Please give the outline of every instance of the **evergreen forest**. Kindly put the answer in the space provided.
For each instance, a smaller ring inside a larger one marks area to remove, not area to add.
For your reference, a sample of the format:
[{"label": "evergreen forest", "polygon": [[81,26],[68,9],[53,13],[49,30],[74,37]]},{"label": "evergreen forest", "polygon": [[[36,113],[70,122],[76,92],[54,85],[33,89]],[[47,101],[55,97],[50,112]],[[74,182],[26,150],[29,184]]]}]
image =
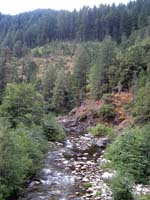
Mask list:
[{"label": "evergreen forest", "polygon": [[[78,11],[69,11],[63,10],[57,11],[49,9],[41,9],[12,16],[0,13],[0,200],[16,200],[28,187],[33,180],[38,179],[40,171],[44,165],[45,155],[54,144],[64,145],[68,134],[63,124],[58,121],[62,118],[74,120],[79,127],[86,126],[86,133],[91,134],[97,142],[100,138],[106,137],[111,141],[105,149],[104,158],[107,161],[98,167],[116,173],[111,179],[105,180],[112,193],[111,200],[150,200],[150,0],[136,0],[130,2],[126,5],[122,4],[116,5],[106,5],[102,4],[97,7],[84,7]],[[136,185],[149,186],[148,192],[138,194],[134,192]],[[101,191],[97,191],[94,198],[90,196],[90,200],[103,199]],[[92,187],[90,182],[86,182],[82,186],[87,189]]]}]

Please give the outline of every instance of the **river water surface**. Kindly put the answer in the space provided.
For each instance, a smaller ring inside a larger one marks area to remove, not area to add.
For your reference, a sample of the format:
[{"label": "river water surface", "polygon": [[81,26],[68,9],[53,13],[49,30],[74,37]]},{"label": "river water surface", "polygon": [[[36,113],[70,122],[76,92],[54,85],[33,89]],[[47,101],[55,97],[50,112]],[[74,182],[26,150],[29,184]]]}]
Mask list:
[{"label": "river water surface", "polygon": [[[99,167],[99,159],[101,155],[102,149],[104,149],[106,145],[106,140],[102,140],[99,144],[95,144],[95,140],[92,136],[85,134],[83,135],[79,134],[74,133],[70,134],[67,134],[66,140],[62,143],[55,142],[55,143],[49,145],[51,146],[45,157],[45,163],[39,175],[38,179],[31,182],[26,190],[18,200],[85,200],[83,199],[98,200],[103,198],[97,197],[96,192],[101,190],[105,187],[103,185],[103,181],[101,178],[101,171]],[[83,187],[84,183],[88,185],[91,181],[93,188],[89,188],[89,191]],[[107,199],[106,197],[102,199]]]},{"label": "river water surface", "polygon": [[67,140],[64,144],[58,143],[56,143],[52,149],[51,147],[46,156],[44,168],[41,170],[40,175],[39,181],[35,181],[31,182],[26,192],[25,192],[23,197],[19,198],[19,200],[71,200],[75,199],[78,200],[81,199],[75,195],[79,193],[78,192],[76,192],[80,190],[78,185],[75,180],[75,178],[72,174],[70,169],[64,165],[68,162],[64,157],[65,152],[69,151],[70,147],[72,147],[71,141]]}]

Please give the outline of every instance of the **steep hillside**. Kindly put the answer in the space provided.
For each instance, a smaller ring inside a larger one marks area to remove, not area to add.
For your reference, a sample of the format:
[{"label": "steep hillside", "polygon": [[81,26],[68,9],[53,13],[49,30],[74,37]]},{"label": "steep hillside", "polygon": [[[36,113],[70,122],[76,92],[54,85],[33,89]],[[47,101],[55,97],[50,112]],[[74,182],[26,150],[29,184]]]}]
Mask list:
[{"label": "steep hillside", "polygon": [[33,61],[38,65],[39,69],[38,76],[42,77],[47,69],[49,65],[54,65],[59,68],[59,65],[64,67],[65,70],[71,73],[72,73],[73,69],[73,66],[75,62],[75,56],[77,52],[77,47],[78,49],[79,44],[63,42],[61,43],[52,43],[48,45],[48,44],[44,46],[37,48],[32,49],[31,53]]},{"label": "steep hillside", "polygon": [[94,41],[102,41],[109,34],[115,41],[120,42],[124,36],[128,38],[131,34],[133,30],[137,30],[148,25],[148,18],[150,14],[150,2],[147,0],[138,0],[136,1],[132,1],[125,5],[121,4],[117,6],[114,3],[112,6],[106,5],[101,5],[98,7],[91,8],[87,7],[83,7],[79,12],[75,10],[71,12],[67,11],[57,11],[48,9],[46,10],[37,10],[30,12],[23,13],[15,16],[6,15],[0,14],[0,45],[8,46],[12,49],[16,47],[20,41],[22,45],[26,44],[29,48],[40,46],[49,42],[58,40],[63,41],[87,41],[91,40]]},{"label": "steep hillside", "polygon": [[[82,103],[80,107],[75,108],[69,112],[68,121],[72,119],[73,120],[74,118],[74,121],[78,121],[79,124],[77,125],[83,124],[87,128],[91,126],[95,126],[97,124],[105,124],[109,126],[114,126],[118,132],[119,131],[120,131],[127,127],[130,127],[133,123],[133,119],[132,114],[129,110],[129,109],[124,108],[126,107],[133,102],[133,94],[129,92],[120,92],[122,93],[111,94],[107,100],[107,102],[105,98],[103,98],[100,100],[95,101],[93,100],[86,100],[83,102]],[[102,117],[104,116],[99,116],[98,111],[105,105],[109,105],[107,104],[111,104],[113,105],[115,110],[114,109],[115,114],[114,117],[110,118]],[[66,115],[65,117],[61,118],[61,121],[63,118],[66,119]]]}]

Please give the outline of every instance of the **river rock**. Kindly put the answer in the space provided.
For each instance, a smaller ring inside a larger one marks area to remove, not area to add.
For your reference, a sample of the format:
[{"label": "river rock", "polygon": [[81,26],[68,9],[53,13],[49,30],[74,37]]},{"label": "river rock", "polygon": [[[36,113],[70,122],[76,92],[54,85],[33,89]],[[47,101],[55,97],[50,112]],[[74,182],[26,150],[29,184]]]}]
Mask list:
[{"label": "river rock", "polygon": [[111,143],[111,139],[105,138],[101,138],[97,140],[95,144],[98,148],[102,148],[102,149],[106,148],[107,144],[110,144]]},{"label": "river rock", "polygon": [[49,169],[45,168],[41,170],[41,175],[49,175],[53,172]]},{"label": "river rock", "polygon": [[29,184],[29,188],[31,188],[41,184],[41,183],[40,179],[39,181],[33,181]]},{"label": "river rock", "polygon": [[63,156],[67,159],[69,159],[73,157],[74,157],[74,152],[68,149],[66,150],[68,151],[63,152]]},{"label": "river rock", "polygon": [[150,194],[150,185],[146,185],[138,184],[136,185],[135,185],[134,189],[134,193],[139,195],[140,194]]},{"label": "river rock", "polygon": [[66,160],[62,162],[64,163],[62,164],[66,165],[70,162]]},{"label": "river rock", "polygon": [[85,177],[81,180],[84,182],[89,182],[89,179],[86,177]]},{"label": "river rock", "polygon": [[102,178],[105,179],[109,179],[113,178],[115,174],[113,173],[108,172],[104,172],[102,175]]}]

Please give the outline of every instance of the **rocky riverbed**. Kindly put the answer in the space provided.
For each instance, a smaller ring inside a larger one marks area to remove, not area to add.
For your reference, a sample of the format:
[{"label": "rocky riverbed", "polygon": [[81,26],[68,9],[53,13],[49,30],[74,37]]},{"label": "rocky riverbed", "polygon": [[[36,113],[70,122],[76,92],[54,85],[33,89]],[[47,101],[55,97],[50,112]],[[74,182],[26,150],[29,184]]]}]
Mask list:
[{"label": "rocky riverbed", "polygon": [[[86,127],[87,129],[87,124],[73,119],[72,117],[66,118],[63,117],[58,120],[64,127],[66,134],[66,140],[60,144],[60,142],[50,143],[50,147],[48,152],[45,158],[45,166],[41,171],[39,179],[31,182],[26,190],[22,196],[18,200],[112,200],[112,193],[109,188],[106,184],[105,181],[115,175],[116,172],[102,169],[101,165],[109,161],[104,158],[104,154],[106,146],[111,143],[111,140],[105,137],[101,138],[94,138],[91,134],[87,134]],[[134,193],[139,195],[140,194],[150,194],[150,187],[148,186],[138,185],[134,187]]]},{"label": "rocky riverbed", "polygon": [[[109,189],[104,182],[103,179],[111,174],[105,174],[103,170],[100,169],[100,163],[105,161],[103,157],[104,150],[106,146],[111,141],[106,138],[95,139],[92,135],[86,133],[86,128],[75,122],[66,122],[71,124],[69,129],[64,123],[64,119],[62,120],[58,121],[67,128],[66,132],[67,136],[65,141],[61,143],[55,142],[50,148],[46,156],[45,161],[45,166],[41,171],[39,180],[35,180],[30,183],[27,189],[19,200],[80,200],[89,199],[91,200],[106,199],[104,200],[111,199],[111,193]],[[71,128],[74,127],[74,130]]]},{"label": "rocky riverbed", "polygon": [[112,174],[108,172],[107,173],[100,169],[100,165],[102,162],[106,162],[106,161],[103,156],[105,145],[111,141],[105,138],[102,138],[97,141],[90,135],[86,134],[86,135],[75,138],[72,136],[67,142],[69,149],[69,151],[64,151],[64,158],[65,156],[64,164],[67,166],[65,167],[71,169],[72,173],[73,174],[76,181],[80,187],[82,192],[81,193],[77,192],[75,193],[81,198],[79,199],[92,200],[107,200],[111,199],[112,195],[110,190],[105,183],[104,180],[105,179],[109,178]]}]

